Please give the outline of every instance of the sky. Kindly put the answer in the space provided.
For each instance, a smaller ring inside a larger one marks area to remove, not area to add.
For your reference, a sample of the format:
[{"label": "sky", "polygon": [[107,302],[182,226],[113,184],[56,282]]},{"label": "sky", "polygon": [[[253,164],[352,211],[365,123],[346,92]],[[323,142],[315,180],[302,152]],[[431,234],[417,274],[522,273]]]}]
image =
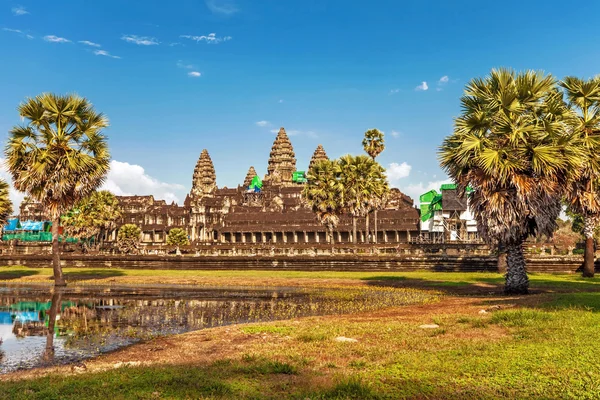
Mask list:
[{"label": "sky", "polygon": [[[581,2],[570,8],[557,1],[436,1],[260,0],[84,1],[0,0],[0,142],[5,143],[10,128],[21,123],[16,109],[20,102],[43,92],[76,93],[87,98],[110,119],[111,126],[106,131],[113,160],[105,187],[117,194],[148,194],[181,204],[190,190],[193,170],[202,149],[207,148],[214,163],[219,187],[235,187],[242,182],[251,164],[261,176],[265,174],[271,145],[280,126],[286,129],[296,152],[297,170],[305,170],[317,145],[322,144],[330,157],[363,153],[361,143],[364,132],[373,127],[385,131],[386,149],[377,159],[388,171],[389,182],[418,201],[418,196],[447,180],[437,161],[437,150],[444,137],[452,132],[453,120],[460,112],[459,100],[466,82],[475,77],[485,76],[493,68],[540,69],[561,78],[570,74],[586,78],[598,74],[600,33],[595,24],[581,23],[583,16],[600,14],[600,2]],[[10,198],[18,202],[22,195],[13,191]]]}]

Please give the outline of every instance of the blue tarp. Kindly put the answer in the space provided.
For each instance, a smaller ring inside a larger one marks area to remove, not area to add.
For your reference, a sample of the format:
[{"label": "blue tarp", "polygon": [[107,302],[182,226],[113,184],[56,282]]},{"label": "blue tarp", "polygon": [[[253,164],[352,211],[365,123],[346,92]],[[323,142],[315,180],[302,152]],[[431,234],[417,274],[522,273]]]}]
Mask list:
[{"label": "blue tarp", "polygon": [[19,220],[20,219],[10,219],[6,222],[8,222],[8,224],[4,226],[4,230],[7,231],[13,231],[18,230],[16,229],[20,227]]},{"label": "blue tarp", "polygon": [[44,229],[44,222],[40,221],[25,221],[21,223],[21,227],[20,230],[31,231],[43,231]]}]

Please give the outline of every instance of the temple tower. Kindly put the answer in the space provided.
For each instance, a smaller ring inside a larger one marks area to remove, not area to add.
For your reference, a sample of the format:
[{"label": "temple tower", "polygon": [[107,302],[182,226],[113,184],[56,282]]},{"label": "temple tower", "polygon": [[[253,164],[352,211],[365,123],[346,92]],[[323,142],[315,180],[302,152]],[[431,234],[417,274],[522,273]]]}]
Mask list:
[{"label": "temple tower", "polygon": [[257,174],[253,166],[250,166],[250,167],[245,178],[243,185],[244,188],[248,188],[252,181],[252,180]]},{"label": "temple tower", "polygon": [[212,194],[216,188],[216,175],[213,163],[207,150],[203,149],[194,170],[191,194],[190,192],[192,198],[201,198],[209,194]]},{"label": "temple tower", "polygon": [[295,154],[291,143],[283,127],[281,127],[274,142],[270,153],[270,157],[268,163],[267,174],[264,180],[274,184],[292,185],[292,173],[296,171],[296,163]]},{"label": "temple tower", "polygon": [[325,160],[329,160],[329,159],[322,145],[320,143],[314,152],[309,164],[308,170],[310,170],[315,163],[321,161]]},{"label": "temple tower", "polygon": [[206,197],[213,197],[216,187],[216,175],[213,163],[207,150],[203,149],[194,170],[192,186],[190,194],[191,213],[190,220],[191,225],[190,238],[193,241],[199,240],[204,242],[213,240],[213,228],[207,217],[207,211],[203,199]]}]

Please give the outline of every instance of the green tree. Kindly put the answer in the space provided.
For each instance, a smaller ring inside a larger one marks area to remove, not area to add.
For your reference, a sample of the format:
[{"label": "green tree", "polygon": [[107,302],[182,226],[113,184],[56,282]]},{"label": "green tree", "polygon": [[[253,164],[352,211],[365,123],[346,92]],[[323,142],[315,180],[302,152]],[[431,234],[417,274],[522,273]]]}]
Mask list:
[{"label": "green tree", "polygon": [[27,122],[23,125],[14,127],[9,133],[9,139],[5,151],[6,163],[16,189],[25,192],[33,199],[40,202],[52,220],[52,246],[55,286],[65,286],[61,267],[58,241],[60,216],[72,207],[78,201],[88,195],[101,185],[109,168],[110,157],[106,140],[101,130],[108,126],[108,120],[104,115],[95,111],[87,99],[74,95],[63,96],[45,93],[33,98],[29,98],[18,107],[19,114]]},{"label": "green tree", "polygon": [[122,215],[122,211],[120,207],[119,202],[115,195],[108,191],[95,191],[89,196],[81,200],[68,212],[62,216],[61,221],[67,234],[71,236],[83,239],[88,239],[95,237],[98,244],[101,245],[106,238],[106,234],[116,226],[116,222]]},{"label": "green tree", "polygon": [[190,244],[190,242],[187,233],[184,229],[178,228],[174,228],[169,231],[167,237],[167,245],[173,245],[177,247],[177,253],[179,253],[180,246],[185,246]]},{"label": "green tree", "polygon": [[473,79],[466,87],[464,95],[461,99],[462,113],[455,121],[454,132],[445,139],[440,149],[440,164],[463,192],[468,185],[474,189],[470,196],[470,206],[477,221],[480,234],[491,246],[507,248],[506,294],[527,294],[529,285],[523,253],[523,243],[529,235],[546,234],[549,238],[555,230],[565,184],[577,172],[582,156],[566,123],[573,115],[563,100],[554,77],[538,72],[529,71],[518,74],[509,69],[491,70],[489,77]]},{"label": "green tree", "polygon": [[[363,147],[366,153],[374,160],[380,153],[384,151],[385,147],[384,137],[384,133],[376,129],[370,129],[365,132],[363,141],[362,142]],[[385,200],[377,203],[374,209],[374,242],[377,243],[377,213],[380,208],[384,206]],[[368,226],[367,231],[368,233]]]},{"label": "green tree", "polygon": [[358,217],[365,217],[367,226],[365,239],[368,243],[368,214],[381,203],[389,191],[385,170],[376,162],[372,158],[361,155],[358,156],[346,155],[341,157],[339,161],[340,175],[340,184],[343,188],[342,199],[343,209],[352,217],[353,223],[353,242],[357,244],[357,230],[356,223]]},{"label": "green tree", "polygon": [[140,240],[141,230],[137,225],[133,224],[125,224],[120,227],[118,233],[118,244],[120,251],[129,254],[137,252]]},{"label": "green tree", "polygon": [[2,234],[2,230],[12,212],[12,203],[9,197],[9,185],[5,181],[0,179],[0,234]]},{"label": "green tree", "polygon": [[600,77],[585,80],[574,77],[566,77],[560,84],[563,88],[568,104],[577,112],[575,118],[571,119],[571,128],[576,136],[585,155],[580,166],[580,172],[577,178],[570,181],[565,192],[565,198],[570,211],[583,216],[583,234],[585,238],[585,247],[583,271],[583,277],[594,277],[594,233],[600,222],[600,159],[598,155],[600,151]]},{"label": "green tree", "polygon": [[335,244],[334,233],[335,229],[339,221],[339,217],[342,212],[343,204],[343,188],[340,182],[340,170],[337,160],[324,160],[314,163],[307,173],[307,183],[303,189],[303,199],[317,216],[317,219],[327,228],[328,241]]}]

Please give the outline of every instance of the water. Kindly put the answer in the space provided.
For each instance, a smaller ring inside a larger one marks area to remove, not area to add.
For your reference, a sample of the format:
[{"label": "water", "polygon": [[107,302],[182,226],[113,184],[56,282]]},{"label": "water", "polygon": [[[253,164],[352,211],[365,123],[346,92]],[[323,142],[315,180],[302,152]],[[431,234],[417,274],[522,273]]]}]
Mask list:
[{"label": "water", "polygon": [[0,286],[0,373],[41,366],[73,363],[157,336],[176,334],[211,327],[238,323],[268,321],[313,315],[335,314],[361,311],[426,301],[430,296],[421,292],[389,289],[351,289],[325,290],[294,288],[203,287],[199,288],[166,286],[149,288],[105,287],[69,287],[51,294],[49,288],[40,286],[20,287]]}]

